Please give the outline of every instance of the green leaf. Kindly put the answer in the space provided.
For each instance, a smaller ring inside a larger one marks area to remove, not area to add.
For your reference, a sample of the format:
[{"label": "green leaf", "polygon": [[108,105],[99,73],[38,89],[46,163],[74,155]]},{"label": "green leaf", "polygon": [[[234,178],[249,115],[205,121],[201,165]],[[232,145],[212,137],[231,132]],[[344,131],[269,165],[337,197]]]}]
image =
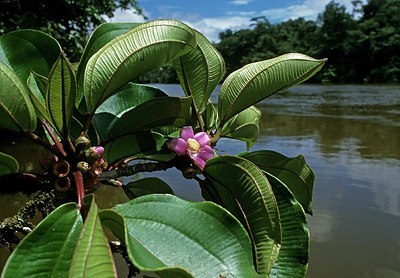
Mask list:
[{"label": "green leaf", "polygon": [[309,255],[310,237],[305,213],[302,207],[297,201],[288,188],[284,184],[284,183],[275,177],[269,174],[266,174],[269,181],[270,181],[278,204],[282,229],[282,245],[280,249],[278,258],[271,271],[269,278],[275,278],[282,277],[301,278],[305,277],[308,266]]},{"label": "green leaf", "polygon": [[218,121],[218,113],[216,107],[209,101],[206,106],[206,108],[204,112],[203,111],[203,116],[205,124],[205,130],[211,130],[216,129],[216,125]]},{"label": "green leaf", "polygon": [[84,100],[83,88],[84,74],[87,63],[92,56],[105,45],[110,41],[119,36],[127,32],[133,28],[139,25],[141,23],[103,23],[96,28],[91,35],[87,44],[86,45],[78,66],[77,69],[77,82],[78,88],[77,93],[76,106],[79,107],[84,108],[81,112],[86,115],[86,105],[79,105],[79,101]]},{"label": "green leaf", "polygon": [[[113,140],[119,137],[142,130],[147,129],[164,126],[172,126],[181,127],[188,124],[192,120],[191,109],[191,102],[190,98],[166,97],[159,97],[148,101],[124,113],[119,117],[115,117],[110,124],[106,134],[105,140]],[[110,117],[111,113],[106,115],[100,114],[101,117]]]},{"label": "green leaf", "polygon": [[162,180],[158,178],[152,177],[150,178],[146,178],[140,179],[123,186],[124,191],[127,196],[131,199],[146,195],[153,194],[169,194],[173,195],[174,193],[170,186]]},{"label": "green leaf", "polygon": [[228,120],[238,113],[277,92],[305,81],[319,71],[326,61],[326,59],[317,60],[302,54],[294,53],[290,53],[271,59],[259,62],[249,64],[230,74],[222,84],[218,100],[218,108],[219,116],[221,120],[220,127]]},{"label": "green leaf", "polygon": [[19,165],[17,160],[13,157],[2,152],[0,152],[0,176],[10,174],[17,173],[19,169]]},{"label": "green leaf", "polygon": [[52,118],[52,122],[59,133],[66,137],[68,136],[72,114],[75,107],[76,89],[76,83],[74,73],[71,65],[62,52],[59,58],[51,70],[49,76],[46,91],[46,104],[47,110]]},{"label": "green leaf", "polygon": [[23,85],[16,75],[7,65],[0,61],[0,128],[16,131],[22,131],[29,132],[35,130],[36,126],[36,116],[34,108],[29,97],[28,93]]},{"label": "green leaf", "polygon": [[110,97],[98,107],[93,118],[93,123],[101,139],[106,141],[110,136],[110,131],[112,130],[113,126],[123,114],[132,109],[145,102],[158,97],[167,96],[167,94],[157,88],[151,86],[132,83],[128,83],[120,89],[113,95]]},{"label": "green leaf", "polygon": [[47,82],[48,82],[47,78],[44,77],[37,74],[33,72],[31,72],[28,78],[27,83],[30,93],[30,98],[35,108],[38,113],[38,116],[41,121],[45,120],[49,123],[52,124],[52,120],[50,115],[48,111],[47,111],[45,98],[46,94]]},{"label": "green leaf", "polygon": [[261,111],[255,107],[251,106],[233,117],[224,124],[221,132],[221,136],[240,140],[245,141],[247,146],[247,151],[257,141],[259,134],[259,124],[261,116]]},{"label": "green leaf", "polygon": [[166,139],[160,134],[148,131],[142,131],[136,133],[123,136],[116,139],[112,141],[104,146],[104,159],[111,165],[123,159],[130,157],[145,157],[157,154],[161,155],[164,154],[167,160],[172,159],[174,155],[170,152],[166,153],[158,152],[157,149],[158,142],[165,142]]},{"label": "green leaf", "polygon": [[240,154],[240,156],[245,158],[251,161],[264,171],[273,175],[283,182],[288,187],[307,213],[312,214],[312,196],[315,179],[315,175],[305,160],[305,158],[301,155],[291,158],[285,156],[274,151],[266,150]]},{"label": "green leaf", "polygon": [[51,68],[56,61],[61,51],[61,47],[55,39],[43,32],[35,30],[18,30],[0,36],[0,60],[15,72],[23,86],[27,89],[26,81],[31,71],[33,71],[40,75],[47,77]]},{"label": "green leaf", "polygon": [[[219,203],[237,217],[245,227],[249,234],[255,249],[254,257],[257,272],[263,276],[268,275],[278,255],[281,242],[281,231],[278,208],[271,186],[261,170],[251,162],[245,159],[234,156],[221,156],[208,160],[203,173],[211,185],[210,191],[217,192],[219,196],[215,201]],[[207,187],[207,182],[203,184]]]},{"label": "green leaf", "polygon": [[98,214],[98,209],[93,197],[89,212],[86,219],[74,252],[73,260],[72,260],[69,277],[117,277],[117,275],[112,256],[112,253],[108,245],[108,241],[104,234]]},{"label": "green leaf", "polygon": [[89,113],[91,113],[106,99],[115,92],[114,91],[133,79],[150,70],[161,66],[175,58],[179,57],[194,48],[196,43],[194,33],[192,29],[186,25],[178,21],[172,20],[158,20],[145,23],[117,37],[108,43],[93,55],[89,60],[86,67],[84,79],[84,93]]},{"label": "green leaf", "polygon": [[153,271],[163,277],[258,277],[253,266],[250,241],[242,225],[227,211],[215,204],[210,202],[194,203],[188,202],[171,195],[163,195],[153,194],[137,198],[127,203],[114,207],[113,211],[119,213],[122,217],[110,210],[101,212],[102,221],[108,226],[119,236],[124,236],[131,261],[142,271]]},{"label": "green leaf", "polygon": [[225,64],[221,55],[211,43],[199,32],[195,31],[197,46],[194,50],[174,60],[174,66],[177,72],[178,77],[186,96],[190,96],[193,100],[200,115],[204,111],[211,94],[222,78],[225,74]]},{"label": "green leaf", "polygon": [[73,255],[75,245],[82,227],[82,219],[75,203],[69,203],[61,206],[55,210],[42,221],[39,224],[34,230],[23,239],[13,252],[9,258],[2,274],[3,278],[12,277],[68,277],[69,269]]}]

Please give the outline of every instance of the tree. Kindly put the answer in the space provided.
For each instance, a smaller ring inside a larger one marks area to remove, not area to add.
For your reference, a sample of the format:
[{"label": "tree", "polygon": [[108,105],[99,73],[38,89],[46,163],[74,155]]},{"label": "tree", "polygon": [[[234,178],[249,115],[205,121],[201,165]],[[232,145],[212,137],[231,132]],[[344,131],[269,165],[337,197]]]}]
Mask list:
[{"label": "tree", "polygon": [[135,10],[137,14],[143,15],[142,11],[138,6],[136,0],[84,0],[80,1],[76,0],[42,0],[33,2],[29,0],[5,0],[0,2],[0,35],[19,29],[34,29],[41,30],[51,35],[59,41],[72,61],[77,61],[82,52],[90,31],[96,26],[104,22],[106,16],[112,18],[116,9],[131,9]]}]

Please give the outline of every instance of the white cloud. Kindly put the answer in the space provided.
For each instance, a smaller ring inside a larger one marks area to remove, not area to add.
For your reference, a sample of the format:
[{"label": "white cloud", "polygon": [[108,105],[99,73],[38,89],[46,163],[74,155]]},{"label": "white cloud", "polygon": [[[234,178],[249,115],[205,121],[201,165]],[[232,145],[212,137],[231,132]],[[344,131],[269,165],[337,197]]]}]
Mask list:
[{"label": "white cloud", "polygon": [[[305,0],[302,4],[294,5],[283,8],[271,9],[262,11],[261,15],[265,16],[272,23],[284,21],[291,19],[295,19],[301,17],[312,20],[316,19],[318,15],[324,11],[325,7],[331,0]],[[351,0],[336,0],[335,2],[341,5],[345,6],[347,11],[350,12],[352,11],[352,5]]]},{"label": "white cloud", "polygon": [[246,5],[252,1],[250,0],[232,0],[231,3],[231,4],[236,5]]},{"label": "white cloud", "polygon": [[[143,22],[146,20],[142,17],[144,16],[139,15],[133,10],[125,10],[117,9],[114,14],[114,17],[110,18],[109,17],[105,17],[105,20],[108,22],[118,23],[135,22]],[[148,15],[150,13],[144,12],[144,14]]]},{"label": "white cloud", "polygon": [[246,28],[249,26],[250,21],[248,17],[238,16],[229,16],[231,17],[209,18],[203,18],[197,21],[188,21],[184,20],[184,22],[200,32],[205,36],[212,42],[217,42],[219,39],[219,33],[224,31],[228,29],[236,30]]}]

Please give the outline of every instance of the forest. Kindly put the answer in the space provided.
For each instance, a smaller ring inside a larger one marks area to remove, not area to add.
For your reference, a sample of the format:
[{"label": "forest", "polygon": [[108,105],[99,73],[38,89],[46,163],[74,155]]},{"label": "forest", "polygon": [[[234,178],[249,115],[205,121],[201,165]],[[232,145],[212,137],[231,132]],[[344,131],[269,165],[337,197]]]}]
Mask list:
[{"label": "forest", "polygon": [[[400,0],[368,0],[364,5],[362,1],[353,1],[353,10],[348,12],[344,6],[332,1],[325,8],[315,21],[307,20],[300,18],[275,24],[271,24],[266,17],[253,18],[249,28],[240,30],[227,30],[220,34],[220,41],[215,45],[225,59],[228,74],[246,64],[253,62],[271,58],[285,53],[294,52],[304,53],[312,57],[329,59],[321,72],[309,81],[317,83],[399,83],[400,73]],[[166,66],[158,71],[154,71],[148,74],[144,81],[160,83],[178,83],[173,68]]]}]

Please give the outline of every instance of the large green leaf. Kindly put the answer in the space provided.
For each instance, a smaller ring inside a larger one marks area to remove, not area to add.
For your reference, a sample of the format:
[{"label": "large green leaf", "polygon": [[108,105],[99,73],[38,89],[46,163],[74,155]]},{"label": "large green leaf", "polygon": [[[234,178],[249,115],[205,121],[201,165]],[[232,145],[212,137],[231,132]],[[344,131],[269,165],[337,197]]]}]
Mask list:
[{"label": "large green leaf", "polygon": [[308,79],[321,69],[327,59],[314,59],[305,55],[296,53],[287,54],[271,59],[259,62],[252,63],[245,66],[229,75],[223,83],[219,94],[218,105],[219,116],[221,120],[220,126],[235,115],[254,104],[281,90],[300,83]]},{"label": "large green leaf", "polygon": [[117,37],[108,43],[93,55],[89,60],[86,67],[84,79],[84,94],[89,113],[91,113],[118,88],[149,70],[156,68],[181,55],[183,55],[195,47],[196,44],[194,32],[190,27],[178,21],[172,20],[158,20],[145,23]]},{"label": "large green leaf", "polygon": [[50,72],[47,84],[45,101],[47,110],[51,116],[52,122],[55,127],[64,137],[68,136],[72,114],[75,107],[76,89],[76,83],[74,73],[71,65],[62,52],[57,61],[52,68]]},{"label": "large green leaf", "polygon": [[[181,127],[190,123],[192,118],[191,109],[191,102],[190,98],[166,97],[157,97],[159,98],[152,99],[134,108],[127,111],[120,116],[113,119],[108,128],[105,138],[107,141],[115,139],[119,137],[145,129],[150,129],[162,126],[172,126]],[[100,117],[110,117],[114,115],[100,113]]]},{"label": "large green leaf", "polygon": [[[87,44],[86,45],[78,66],[77,73],[77,84],[78,88],[77,93],[76,105],[82,107],[82,106],[86,108],[84,104],[80,106],[79,103],[83,98],[83,87],[84,73],[87,63],[92,56],[105,45],[112,40],[118,36],[123,34],[127,32],[133,28],[139,25],[141,23],[103,23],[96,28],[91,35]],[[86,110],[82,110],[81,113],[86,113]]]},{"label": "large green leaf", "polygon": [[29,97],[28,93],[23,85],[14,72],[7,65],[0,61],[0,128],[4,129],[8,129],[16,131],[33,131],[36,127],[36,116],[34,108]]},{"label": "large green leaf", "polygon": [[282,231],[282,246],[281,246],[278,258],[272,269],[269,278],[275,277],[274,278],[282,277],[301,278],[305,277],[308,268],[309,252],[310,238],[305,213],[301,205],[296,200],[288,188],[278,179],[270,174],[266,174],[268,179],[271,183],[279,208]]},{"label": "large green leaf", "polygon": [[18,30],[0,36],[0,61],[4,63],[15,72],[23,85],[27,89],[26,81],[31,71],[47,77],[50,70],[60,54],[61,48],[57,41],[53,38],[45,33],[35,30]]},{"label": "large green leaf", "polygon": [[174,193],[170,186],[162,180],[154,177],[148,178],[143,178],[129,183],[123,186],[124,191],[127,196],[131,199],[146,195],[153,194],[174,194]]},{"label": "large green leaf", "polygon": [[33,72],[32,71],[28,78],[27,83],[30,93],[30,97],[35,108],[38,113],[38,116],[41,121],[45,120],[49,123],[53,123],[50,115],[46,107],[46,100],[45,102],[47,83],[48,81],[46,77],[41,76]]},{"label": "large green leaf", "polygon": [[132,83],[128,83],[117,91],[117,92],[101,104],[96,111],[93,119],[93,123],[101,139],[106,141],[110,136],[110,132],[118,119],[122,117],[123,114],[141,104],[145,102],[158,97],[167,96],[167,94],[157,88],[151,86]]},{"label": "large green leaf", "polygon": [[168,160],[172,159],[175,155],[171,152],[165,153],[157,150],[157,146],[162,142],[166,141],[165,137],[158,133],[147,131],[141,131],[136,133],[123,136],[116,139],[112,141],[104,146],[104,159],[111,165],[123,159],[130,157],[144,157],[158,155],[166,158],[161,160]]},{"label": "large green leaf", "polygon": [[256,164],[260,169],[273,175],[279,179],[288,187],[307,213],[312,214],[312,196],[315,179],[315,175],[305,160],[305,158],[301,155],[291,158],[285,156],[277,152],[269,150],[263,150],[261,151],[257,151],[240,154],[240,155]]},{"label": "large green leaf", "polygon": [[[254,254],[257,272],[264,276],[268,275],[278,255],[281,242],[281,229],[277,204],[269,182],[260,169],[253,163],[245,159],[234,156],[220,156],[207,161],[204,171],[204,175],[213,187],[209,190],[219,193],[216,202],[218,202],[236,216],[246,228],[249,234],[255,249],[255,254]],[[204,183],[205,187],[209,184]]]},{"label": "large green leaf", "polygon": [[245,141],[248,149],[257,141],[259,134],[259,124],[261,116],[261,111],[255,107],[251,106],[233,117],[224,124],[221,131],[221,136],[226,137],[237,139]]},{"label": "large green leaf", "polygon": [[4,153],[0,152],[0,176],[10,174],[17,173],[19,169],[19,165],[17,160],[13,157]]},{"label": "large green leaf", "polygon": [[82,227],[82,219],[75,203],[68,203],[59,207],[49,215],[29,234],[20,243],[13,252],[8,260],[1,277],[7,278],[22,277],[68,277],[69,270],[73,255],[76,242]]},{"label": "large green leaf", "polygon": [[108,241],[104,234],[98,214],[98,209],[93,197],[89,212],[86,219],[74,252],[70,270],[69,277],[117,277],[117,275]]},{"label": "large green leaf", "polygon": [[199,32],[195,31],[196,34],[197,46],[194,50],[174,60],[174,66],[177,72],[179,80],[186,95],[192,98],[200,114],[203,113],[209,98],[211,94],[224,75],[225,73],[225,64],[221,55],[209,41]]},{"label": "large green leaf", "polygon": [[[120,237],[125,238],[130,259],[140,270],[156,272],[162,277],[258,277],[253,266],[250,241],[242,225],[227,211],[211,202],[193,203],[182,200],[172,195],[165,195],[153,194],[137,198],[127,203],[114,207],[113,211],[109,210],[101,213],[102,222],[108,226]],[[119,213],[123,217],[119,217],[115,212]]]}]

